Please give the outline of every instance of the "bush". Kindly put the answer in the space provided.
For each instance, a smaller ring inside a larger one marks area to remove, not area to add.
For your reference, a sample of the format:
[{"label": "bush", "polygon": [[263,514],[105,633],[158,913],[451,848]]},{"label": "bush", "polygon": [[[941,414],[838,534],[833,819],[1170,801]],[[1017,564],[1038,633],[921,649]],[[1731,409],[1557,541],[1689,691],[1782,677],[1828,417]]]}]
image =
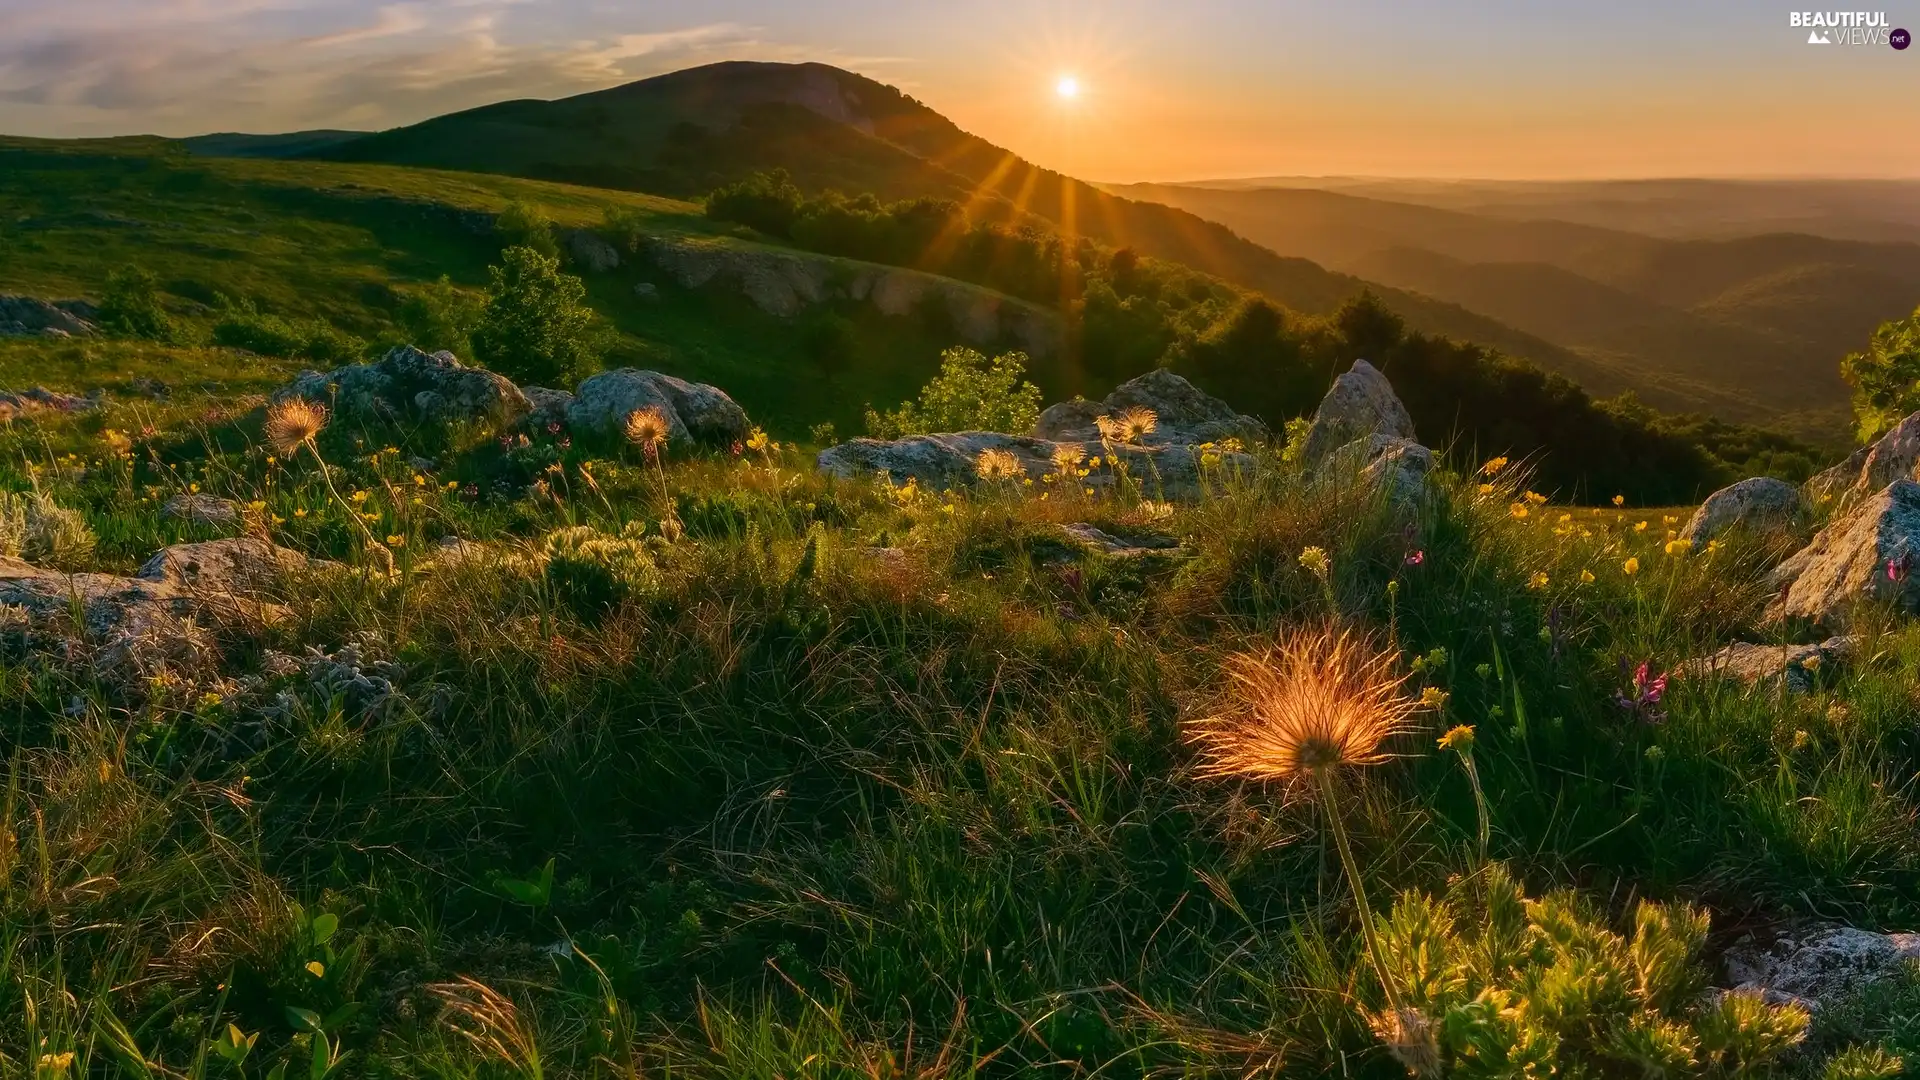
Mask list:
[{"label": "bush", "polygon": [[453,285],[448,277],[442,276],[436,283],[406,291],[397,316],[411,343],[429,352],[447,350],[462,356],[472,356],[471,336],[482,320],[485,310],[485,299]]},{"label": "bush", "polygon": [[106,282],[100,313],[100,324],[106,328],[123,336],[165,342],[173,341],[177,335],[176,328],[159,304],[157,278],[150,272],[134,266],[127,266],[110,274]]},{"label": "bush", "polygon": [[718,188],[709,195],[705,208],[706,216],[713,220],[743,224],[772,236],[786,238],[790,236],[803,197],[784,169],[776,169],[770,172],[757,173],[739,182]]},{"label": "bush", "polygon": [[967,347],[953,347],[942,353],[942,371],[921,390],[917,402],[905,402],[890,414],[867,409],[866,428],[875,438],[896,438],[908,435],[960,431],[989,431],[1020,434],[1030,431],[1040,416],[1040,390],[1023,379],[1028,358],[1021,352],[1002,354],[989,361],[982,353]]},{"label": "bush", "polygon": [[1846,356],[1841,363],[1841,376],[1854,388],[1853,405],[1859,439],[1863,443],[1871,442],[1908,415],[1920,409],[1920,307],[1913,314],[1903,319],[1886,322],[1878,328],[1866,350]]},{"label": "bush", "polygon": [[559,248],[553,233],[554,222],[541,208],[517,200],[510,203],[495,221],[495,232],[502,240],[504,249],[519,247],[530,248],[547,257],[558,258]]},{"label": "bush", "polygon": [[600,349],[591,310],[580,303],[586,291],[581,278],[561,272],[558,258],[527,247],[512,247],[503,252],[503,265],[490,268],[492,281],[480,323],[472,334],[474,354],[491,368],[519,382],[556,387],[568,386],[594,362]]},{"label": "bush", "polygon": [[79,512],[60,507],[49,495],[0,492],[0,555],[21,558],[37,565],[65,571],[81,570],[91,560],[97,541],[91,528]]},{"label": "bush", "polygon": [[308,360],[319,364],[336,365],[348,363],[358,358],[365,348],[365,342],[318,320],[292,320],[258,311],[250,304],[243,303],[230,309],[214,327],[212,337],[215,345],[241,349],[263,356]]}]

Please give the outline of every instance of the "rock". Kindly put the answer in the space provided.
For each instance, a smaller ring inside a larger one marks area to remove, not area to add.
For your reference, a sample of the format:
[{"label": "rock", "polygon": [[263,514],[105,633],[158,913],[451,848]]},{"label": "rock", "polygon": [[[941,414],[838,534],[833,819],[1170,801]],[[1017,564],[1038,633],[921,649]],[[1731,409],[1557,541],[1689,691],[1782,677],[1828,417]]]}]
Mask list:
[{"label": "rock", "polygon": [[442,538],[433,545],[427,556],[427,563],[436,567],[458,566],[487,559],[490,554],[489,549],[484,545],[458,537],[449,536]]},{"label": "rock", "polygon": [[487,420],[503,426],[519,422],[532,408],[525,395],[508,379],[487,369],[466,366],[449,352],[429,354],[407,345],[394,348],[376,363],[351,365],[326,373],[306,371],[272,397],[275,401],[296,397],[314,401],[348,414],[368,414],[391,419],[409,415],[441,420]]},{"label": "rock", "polygon": [[1338,448],[1373,435],[1384,435],[1409,440],[1415,439],[1411,418],[1384,376],[1365,360],[1356,360],[1350,371],[1338,377],[1320,404],[1305,440],[1301,459],[1311,465]]},{"label": "rock", "polygon": [[751,427],[744,410],[723,391],[709,385],[692,383],[656,372],[622,368],[593,376],[581,382],[567,411],[568,424],[577,429],[613,433],[620,432],[629,414],[650,406],[659,408],[668,417],[671,441],[689,440],[721,446],[746,439]]},{"label": "rock", "polygon": [[162,511],[164,516],[198,524],[221,525],[232,525],[237,523],[241,517],[239,505],[232,500],[204,494],[181,493],[174,496],[165,504]]},{"label": "rock", "polygon": [[1705,678],[1718,675],[1748,684],[1772,685],[1784,675],[1788,691],[1807,694],[1814,686],[1814,670],[1827,664],[1845,661],[1858,647],[1858,638],[1853,636],[1834,636],[1821,643],[1785,646],[1745,643],[1730,644],[1710,655],[1686,661],[1676,666],[1673,674],[1682,678]]},{"label": "rock", "polygon": [[95,334],[98,330],[89,319],[81,317],[76,311],[86,311],[97,319],[97,312],[83,301],[51,302],[31,297],[0,295],[0,337],[35,336],[85,336]]},{"label": "rock", "polygon": [[635,296],[645,301],[654,302],[661,299],[657,285],[647,282],[641,282],[634,285],[633,290]]},{"label": "rock", "polygon": [[525,421],[531,427],[542,428],[567,422],[569,411],[575,401],[575,395],[567,391],[535,386],[522,387],[522,392],[530,403],[531,409]]},{"label": "rock", "polygon": [[1061,526],[1062,531],[1072,540],[1107,556],[1122,558],[1135,558],[1145,556],[1166,554],[1179,548],[1179,541],[1173,538],[1157,536],[1133,540],[1117,537],[1087,523],[1074,523]]},{"label": "rock", "polygon": [[1390,505],[1402,510],[1415,510],[1424,503],[1429,492],[1428,479],[1435,463],[1431,449],[1411,440],[1388,435],[1376,434],[1334,452],[1334,460],[1350,458],[1366,462],[1358,470],[1362,482],[1381,491]]},{"label": "rock", "polygon": [[97,396],[85,397],[48,390],[43,387],[36,386],[23,391],[15,392],[0,390],[0,410],[23,413],[45,410],[55,412],[75,412],[91,410],[100,406],[101,402]]},{"label": "rock", "polygon": [[1097,423],[1099,417],[1115,415],[1129,408],[1147,408],[1156,415],[1156,429],[1138,441],[1145,447],[1186,446],[1220,442],[1232,437],[1246,443],[1264,441],[1268,434],[1264,424],[1256,418],[1239,414],[1221,400],[1208,395],[1177,374],[1161,367],[1120,385],[1100,403],[1077,400],[1053,405],[1042,413],[1034,429],[1034,437],[1056,442],[1097,443],[1100,439]]},{"label": "rock", "polygon": [[1757,993],[1773,1004],[1796,1003],[1815,1011],[1883,977],[1896,974],[1904,963],[1920,959],[1920,934],[1902,933],[1885,934],[1849,927],[1823,927],[1794,932],[1764,946],[1750,938],[1736,943],[1725,953],[1726,978],[1737,992]]},{"label": "rock", "polygon": [[136,393],[154,400],[167,400],[171,394],[171,387],[163,381],[147,376],[138,376],[130,381],[129,388]]},{"label": "rock", "polygon": [[[1146,497],[1185,500],[1197,499],[1202,489],[1200,452],[1190,446],[1103,446],[1099,443],[1061,442],[989,432],[964,432],[914,436],[897,440],[853,439],[820,452],[816,463],[820,471],[847,479],[869,479],[882,472],[897,485],[914,479],[925,490],[944,490],[978,484],[977,466],[980,456],[988,450],[1006,450],[1019,462],[1027,477],[1039,482],[1052,468],[1053,453],[1059,446],[1071,446],[1088,456],[1113,454],[1122,460]],[[1114,470],[1102,467],[1078,482],[1099,492],[1116,484]],[[1255,463],[1250,454],[1222,453],[1223,465],[1250,470]]]},{"label": "rock", "polygon": [[1817,500],[1830,495],[1838,510],[1844,510],[1880,491],[1895,480],[1920,478],[1920,412],[1915,412],[1896,425],[1871,446],[1858,450],[1843,463],[1818,475],[1808,482],[1808,488]]},{"label": "rock", "polygon": [[572,230],[565,236],[566,249],[572,263],[577,267],[596,273],[605,273],[616,269],[622,264],[619,252],[609,243],[589,230]]},{"label": "rock", "polygon": [[1800,525],[1807,516],[1807,504],[1799,488],[1780,480],[1768,477],[1753,477],[1714,492],[1702,503],[1680,533],[1680,537],[1699,548],[1731,527],[1768,530],[1791,529]]},{"label": "rock", "polygon": [[1803,549],[1786,560],[1774,571],[1773,581],[1782,593],[1767,611],[1768,619],[1799,618],[1834,627],[1843,625],[1847,608],[1859,599],[1890,599],[1907,612],[1920,606],[1920,586],[1916,586],[1915,561],[1920,559],[1920,483],[1902,478],[1834,519]]}]

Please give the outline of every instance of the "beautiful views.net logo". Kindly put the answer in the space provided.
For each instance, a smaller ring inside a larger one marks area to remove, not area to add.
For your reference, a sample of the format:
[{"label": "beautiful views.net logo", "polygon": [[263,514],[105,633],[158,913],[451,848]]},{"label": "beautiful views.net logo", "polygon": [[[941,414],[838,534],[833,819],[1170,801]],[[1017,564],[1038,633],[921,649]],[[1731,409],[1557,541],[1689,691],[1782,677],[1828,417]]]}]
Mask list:
[{"label": "beautiful views.net logo", "polygon": [[[1907,32],[1893,29],[1885,12],[1845,11],[1790,11],[1790,27],[1808,29],[1807,44],[1876,45],[1893,45],[1903,48]],[[1900,42],[1893,41],[1896,34],[1901,38]]]}]

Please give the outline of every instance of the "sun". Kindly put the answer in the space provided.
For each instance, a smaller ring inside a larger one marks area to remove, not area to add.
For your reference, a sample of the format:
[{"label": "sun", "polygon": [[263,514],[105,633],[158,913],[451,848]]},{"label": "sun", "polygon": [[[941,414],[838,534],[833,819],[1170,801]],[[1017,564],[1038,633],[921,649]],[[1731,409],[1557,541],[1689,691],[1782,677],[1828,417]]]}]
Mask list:
[{"label": "sun", "polygon": [[1081,91],[1081,86],[1078,78],[1072,75],[1063,75],[1058,78],[1055,88],[1057,96],[1063,99],[1073,99],[1078,97]]}]

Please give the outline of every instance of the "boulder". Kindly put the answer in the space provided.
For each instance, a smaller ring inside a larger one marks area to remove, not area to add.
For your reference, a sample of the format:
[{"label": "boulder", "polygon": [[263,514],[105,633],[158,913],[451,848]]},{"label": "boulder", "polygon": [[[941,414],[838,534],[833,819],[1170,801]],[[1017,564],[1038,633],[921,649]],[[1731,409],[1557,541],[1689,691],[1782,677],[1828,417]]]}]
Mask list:
[{"label": "boulder", "polygon": [[535,386],[522,387],[522,392],[528,400],[531,408],[526,420],[527,424],[534,427],[547,427],[554,424],[564,424],[568,418],[569,411],[575,401],[575,395],[567,391]]},{"label": "boulder", "polygon": [[649,282],[641,282],[635,284],[633,288],[634,295],[643,301],[656,302],[661,298],[657,285]]},{"label": "boulder", "polygon": [[1920,558],[1920,482],[1902,479],[1836,517],[1803,549],[1787,559],[1774,572],[1773,582],[1781,594],[1768,611],[1769,619],[1802,618],[1828,626],[1843,626],[1847,608],[1860,599],[1891,599],[1905,611],[1920,606],[1920,586],[1916,586],[1915,561]]},{"label": "boulder", "polygon": [[652,371],[621,369],[596,374],[580,383],[567,410],[568,423],[576,429],[618,434],[630,413],[653,406],[665,413],[670,427],[669,441],[693,441],[721,446],[746,439],[751,429],[746,412],[723,391],[710,385],[693,383]]},{"label": "boulder", "polygon": [[137,579],[173,587],[183,593],[204,600],[257,599],[290,574],[310,570],[322,564],[300,553],[256,538],[237,538],[173,545],[155,554],[135,575]]},{"label": "boulder", "polygon": [[581,269],[596,273],[605,273],[616,269],[622,264],[619,252],[609,243],[596,234],[588,230],[571,230],[565,237],[566,250],[573,265]]},{"label": "boulder", "polygon": [[224,526],[236,524],[241,518],[239,505],[232,500],[204,494],[181,493],[174,496],[165,504],[162,511],[164,516],[193,523]]},{"label": "boulder", "polygon": [[1382,435],[1408,440],[1415,439],[1411,418],[1384,375],[1365,360],[1356,360],[1351,370],[1336,379],[1318,407],[1306,438],[1301,457],[1304,462],[1312,465],[1339,448],[1374,435]]},{"label": "boulder", "polygon": [[[946,490],[980,483],[977,471],[980,455],[989,450],[1006,450],[1018,460],[1027,477],[1037,482],[1053,469],[1052,461],[1056,448],[1070,445],[1088,457],[1111,454],[1121,460],[1145,497],[1187,501],[1198,498],[1203,488],[1201,452],[1190,446],[1104,446],[1100,443],[1062,442],[987,432],[963,432],[914,436],[896,440],[853,439],[820,452],[817,468],[835,477],[865,479],[884,472],[894,484],[915,480],[925,490]],[[1110,488],[1118,482],[1114,469],[1102,466],[1078,482],[1099,492]],[[1221,453],[1224,466],[1251,470],[1255,460],[1243,452]]]},{"label": "boulder", "polygon": [[1686,661],[1676,666],[1673,673],[1680,678],[1708,678],[1716,675],[1753,685],[1774,685],[1784,676],[1788,691],[1805,694],[1813,689],[1815,669],[1828,664],[1843,661],[1857,649],[1858,637],[1837,635],[1821,643],[1783,646],[1740,642],[1728,645],[1708,656]]},{"label": "boulder", "polygon": [[92,306],[79,301],[52,302],[32,297],[0,295],[0,337],[33,336],[67,337],[92,335],[98,331],[91,320],[98,317]]},{"label": "boulder", "polygon": [[1710,495],[1695,512],[1679,535],[1699,548],[1730,528],[1765,529],[1792,529],[1803,523],[1807,516],[1808,506],[1799,488],[1775,478],[1757,477],[1737,482]]},{"label": "boulder", "polygon": [[1156,429],[1138,441],[1145,447],[1192,446],[1234,438],[1246,443],[1265,441],[1268,433],[1264,424],[1255,418],[1236,413],[1228,404],[1203,392],[1186,379],[1162,367],[1120,385],[1100,403],[1078,400],[1055,404],[1042,413],[1034,429],[1034,437],[1056,442],[1094,443],[1100,441],[1097,420],[1133,408],[1149,408],[1156,416]]},{"label": "boulder", "polygon": [[1839,510],[1844,510],[1880,491],[1895,480],[1920,478],[1915,471],[1920,465],[1920,412],[1915,412],[1896,425],[1872,445],[1855,451],[1846,461],[1808,480],[1807,489],[1816,501],[1833,501]]},{"label": "boulder", "polygon": [[1131,558],[1167,554],[1179,548],[1179,541],[1171,537],[1156,536],[1137,539],[1126,539],[1115,536],[1088,523],[1073,523],[1060,526],[1070,540],[1104,555],[1120,558]]},{"label": "boulder", "polygon": [[429,354],[407,345],[391,349],[379,362],[346,366],[330,372],[305,371],[272,397],[276,401],[296,397],[314,401],[344,413],[372,415],[390,419],[411,416],[442,420],[486,420],[503,426],[519,422],[532,410],[526,396],[508,378],[482,368],[465,366],[450,352]]},{"label": "boulder", "polygon": [[1435,465],[1431,449],[1409,439],[1381,434],[1376,434],[1335,451],[1330,460],[1350,463],[1347,467],[1358,467],[1361,482],[1382,492],[1388,503],[1399,510],[1415,510],[1424,503],[1429,492],[1428,478]]},{"label": "boulder", "polygon": [[1885,934],[1851,927],[1815,927],[1786,933],[1767,945],[1750,938],[1733,943],[1725,955],[1726,977],[1736,992],[1756,993],[1772,1004],[1799,1004],[1813,1012],[1899,970],[1909,961],[1920,960],[1920,934],[1904,933]]},{"label": "boulder", "polygon": [[99,407],[101,402],[98,396],[85,397],[48,390],[43,387],[37,386],[18,392],[0,390],[0,412],[11,413],[28,413],[42,410],[56,412],[77,412],[90,410]]}]

